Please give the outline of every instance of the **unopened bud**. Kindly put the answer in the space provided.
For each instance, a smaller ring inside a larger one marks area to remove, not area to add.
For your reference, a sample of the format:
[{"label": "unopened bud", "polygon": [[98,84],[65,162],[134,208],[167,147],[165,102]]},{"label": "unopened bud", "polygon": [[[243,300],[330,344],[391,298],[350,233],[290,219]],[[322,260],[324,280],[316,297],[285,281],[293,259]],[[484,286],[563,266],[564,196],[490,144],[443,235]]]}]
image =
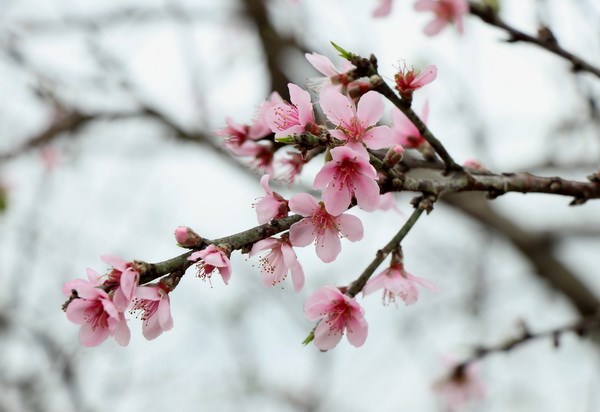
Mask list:
[{"label": "unopened bud", "polygon": [[399,143],[389,149],[384,158],[383,162],[386,167],[391,168],[401,161],[403,157],[404,149]]},{"label": "unopened bud", "polygon": [[196,233],[189,227],[179,226],[175,231],[175,237],[178,244],[184,247],[189,248],[193,248],[201,246],[204,240],[201,236]]}]

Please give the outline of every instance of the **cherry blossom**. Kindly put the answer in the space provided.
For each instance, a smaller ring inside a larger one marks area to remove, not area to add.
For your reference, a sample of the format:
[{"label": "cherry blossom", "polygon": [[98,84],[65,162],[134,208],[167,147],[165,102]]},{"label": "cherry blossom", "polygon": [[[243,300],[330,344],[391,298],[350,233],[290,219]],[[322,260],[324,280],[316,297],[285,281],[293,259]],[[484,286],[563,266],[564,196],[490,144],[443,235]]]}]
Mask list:
[{"label": "cherry blossom", "polygon": [[263,276],[262,279],[265,286],[270,287],[282,282],[287,276],[288,272],[291,272],[292,282],[297,293],[303,288],[305,279],[303,269],[296,256],[288,237],[283,236],[281,239],[269,238],[261,240],[255,243],[250,251],[249,256],[253,256],[270,248],[270,252],[260,258],[260,269]]},{"label": "cherry blossom", "polygon": [[280,165],[287,169],[287,173],[282,174],[281,178],[286,180],[290,183],[294,183],[295,179],[301,172],[303,168],[306,161],[301,153],[287,152],[287,156],[283,158],[278,161]]},{"label": "cherry blossom", "polygon": [[169,292],[165,286],[160,283],[155,286],[141,286],[136,288],[135,297],[133,301],[133,306],[131,311],[141,310],[142,330],[143,336],[148,340],[152,340],[161,335],[163,331],[169,331],[173,326],[173,321],[170,310],[170,305]]},{"label": "cherry blossom", "polygon": [[199,260],[198,265],[198,276],[203,279],[210,279],[214,270],[217,270],[221,276],[225,284],[228,284],[231,274],[231,268],[228,254],[220,247],[214,245],[210,245],[202,250],[194,252],[188,257],[188,260],[195,262]]},{"label": "cherry blossom", "polygon": [[[411,148],[413,149],[418,148],[426,142],[425,138],[421,134],[415,125],[398,109],[394,108],[391,113],[393,123],[391,129],[394,142],[399,144],[406,148]],[[429,111],[429,106],[427,101],[422,108],[420,117],[423,123],[427,122]]]},{"label": "cherry blossom", "polygon": [[393,192],[388,192],[380,195],[379,199],[379,203],[377,209],[380,210],[387,211],[392,209],[396,211],[398,213],[402,214],[401,210],[398,207],[394,198]]},{"label": "cherry blossom", "polygon": [[266,195],[258,201],[256,205],[256,211],[259,224],[264,224],[269,222],[274,219],[282,218],[287,216],[289,210],[287,201],[280,195],[276,192],[272,191],[268,185],[270,176],[268,174],[261,177],[260,183]]},{"label": "cherry blossom", "polygon": [[400,94],[402,98],[411,101],[413,92],[434,81],[437,76],[437,67],[434,65],[430,65],[421,71],[415,70],[414,68],[408,69],[405,64],[394,76],[394,79],[396,84],[395,88]]},{"label": "cherry blossom", "polygon": [[462,16],[469,11],[469,6],[467,0],[417,0],[414,5],[415,10],[420,11],[430,11],[434,13],[436,17],[424,27],[424,32],[426,35],[431,36],[438,34],[446,25],[454,23],[456,26],[458,31],[462,34],[464,30]]},{"label": "cherry blossom", "polygon": [[316,176],[313,185],[314,189],[323,189],[323,198],[327,211],[333,215],[339,215],[345,211],[351,203],[353,197],[355,197],[360,208],[369,211],[375,210],[379,203],[379,187],[376,181],[377,177],[377,172],[367,159],[361,156],[349,147],[335,147],[331,152],[332,160],[326,163]]},{"label": "cherry blossom", "polygon": [[376,17],[383,17],[387,16],[391,13],[393,0],[379,0],[379,4],[375,10],[373,12],[373,16]]},{"label": "cherry blossom", "polygon": [[325,89],[320,96],[320,105],[328,119],[336,126],[336,130],[329,130],[332,136],[347,143],[345,144],[365,157],[369,156],[363,144],[372,149],[379,149],[390,146],[391,140],[391,134],[389,126],[375,126],[383,115],[384,107],[381,95],[374,91],[370,91],[363,95],[356,106],[350,98],[333,89]]},{"label": "cherry blossom", "polygon": [[265,112],[264,119],[274,133],[276,138],[288,136],[296,134],[300,134],[306,131],[315,131],[316,126],[311,100],[309,93],[293,83],[288,84],[290,96],[291,104],[286,102],[274,105]]},{"label": "cherry blossom", "polygon": [[347,339],[353,346],[358,347],[362,346],[367,338],[368,330],[368,325],[364,317],[364,310],[355,300],[344,294],[337,288],[328,284],[314,292],[306,301],[304,307],[304,311],[307,318],[312,321],[320,321],[317,326],[314,333],[314,341],[316,346],[321,350],[327,350],[331,349],[337,345],[347,329]]},{"label": "cherry blossom", "polygon": [[111,300],[109,294],[105,291],[97,287],[95,282],[80,280],[70,281],[64,284],[63,291],[66,295],[70,295],[75,289],[77,297],[69,302],[66,311],[67,318],[72,322],[81,326],[80,333],[80,343],[84,346],[90,347],[98,345],[112,335],[120,346],[128,346],[130,338],[130,331],[123,313],[120,312]]},{"label": "cherry blossom", "polygon": [[363,227],[361,221],[356,216],[345,214],[335,216],[328,213],[323,203],[306,193],[301,193],[293,196],[289,201],[289,207],[293,212],[305,217],[305,218],[291,226],[289,231],[291,244],[298,247],[304,247],[316,240],[316,254],[324,263],[329,263],[335,260],[341,250],[340,234],[353,242],[360,240],[363,236]]},{"label": "cherry blossom", "polygon": [[254,154],[256,150],[256,142],[254,141],[254,137],[258,137],[251,133],[251,127],[247,125],[235,123],[232,118],[228,117],[227,116],[226,121],[227,126],[216,133],[216,134],[225,138],[224,143],[225,147],[236,156],[250,156]]},{"label": "cherry blossom", "polygon": [[447,406],[449,411],[461,411],[471,401],[485,398],[485,387],[479,373],[479,364],[470,363],[464,367],[456,367],[458,362],[452,358],[444,359],[444,363],[447,367],[452,369],[452,373],[445,378],[434,383],[433,389],[444,401]]},{"label": "cherry blossom", "polygon": [[344,59],[341,73],[336,69],[331,60],[324,56],[314,52],[305,54],[306,58],[316,70],[325,75],[325,77],[311,79],[311,83],[313,83],[317,91],[321,91],[325,89],[332,88],[338,90],[345,87],[347,88],[354,79],[347,73],[355,68],[349,61]]},{"label": "cherry blossom", "polygon": [[139,281],[139,273],[131,267],[131,264],[115,256],[101,256],[101,260],[113,268],[105,275],[101,275],[91,269],[88,268],[88,278],[96,277],[98,281],[105,280],[100,284],[105,287],[108,292],[112,294],[112,300],[114,304],[120,312],[124,312],[127,308],[132,300],[135,289]]},{"label": "cherry blossom", "polygon": [[434,292],[440,290],[432,283],[422,278],[413,275],[405,271],[402,263],[392,262],[391,266],[369,280],[362,290],[365,296],[372,293],[377,290],[384,289],[383,295],[384,303],[389,302],[395,302],[396,295],[404,301],[407,306],[416,302],[419,296],[419,292],[416,286],[418,284]]}]

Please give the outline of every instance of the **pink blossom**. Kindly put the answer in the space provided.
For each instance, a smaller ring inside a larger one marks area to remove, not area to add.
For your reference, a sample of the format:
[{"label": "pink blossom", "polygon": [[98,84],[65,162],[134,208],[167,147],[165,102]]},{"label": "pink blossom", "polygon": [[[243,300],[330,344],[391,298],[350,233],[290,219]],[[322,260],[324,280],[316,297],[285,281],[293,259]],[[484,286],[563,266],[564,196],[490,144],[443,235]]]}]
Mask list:
[{"label": "pink blossom", "polygon": [[288,83],[291,103],[284,103],[275,105],[267,109],[264,117],[266,122],[274,133],[276,138],[288,136],[314,130],[316,126],[310,95],[309,93],[293,83]]},{"label": "pink blossom", "polygon": [[65,283],[63,290],[65,294],[70,295],[73,288],[77,293],[77,298],[70,301],[66,309],[67,318],[72,322],[81,326],[80,333],[80,343],[84,346],[97,346],[110,336],[114,336],[118,344],[122,346],[127,346],[130,339],[130,332],[125,317],[112,302],[109,295],[102,289],[95,287],[95,283],[89,282],[82,280],[77,280]]},{"label": "pink blossom", "polygon": [[379,0],[379,4],[377,7],[373,12],[373,16],[376,17],[383,17],[387,16],[391,13],[392,7],[392,1],[394,0]]},{"label": "pink blossom", "polygon": [[[407,148],[418,148],[426,141],[417,128],[399,109],[394,108],[391,113],[393,123],[392,128],[392,135],[395,143],[399,144]],[[427,101],[423,107],[420,117],[423,123],[427,122],[429,111],[429,106]]]},{"label": "pink blossom", "polygon": [[256,142],[254,142],[254,137],[251,133],[251,127],[247,125],[235,123],[232,118],[228,117],[226,119],[227,126],[216,133],[216,134],[225,138],[224,143],[225,147],[236,156],[249,156],[254,154],[256,150]]},{"label": "pink blossom", "polygon": [[268,143],[266,144],[260,144],[258,143],[253,146],[252,150],[248,152],[248,155],[253,157],[252,165],[267,174],[273,175],[274,172],[273,167],[274,152],[272,144]]},{"label": "pink blossom", "polygon": [[284,173],[281,177],[286,180],[290,183],[294,182],[296,177],[300,174],[306,161],[301,153],[287,152],[287,156],[279,160],[279,164],[287,169],[287,173]]},{"label": "pink blossom", "polygon": [[431,36],[438,34],[446,25],[454,23],[461,34],[462,34],[464,30],[462,16],[469,11],[469,6],[467,0],[417,0],[414,5],[415,10],[420,11],[430,11],[434,13],[436,17],[424,27],[424,32],[426,35]]},{"label": "pink blossom", "polygon": [[364,310],[355,300],[344,294],[337,288],[328,284],[314,292],[306,301],[304,307],[304,311],[307,318],[312,321],[320,321],[317,326],[314,333],[314,341],[316,346],[321,350],[328,350],[336,346],[340,341],[345,330],[347,330],[347,339],[353,346],[358,347],[362,346],[367,338],[368,330],[368,325],[364,317]]},{"label": "pink blossom", "polygon": [[387,211],[392,209],[401,214],[402,214],[401,210],[398,207],[394,198],[393,192],[388,192],[380,195],[379,199],[379,203],[377,209],[380,210]]},{"label": "pink blossom", "polygon": [[398,263],[392,263],[389,267],[379,274],[369,280],[363,289],[363,294],[368,295],[379,289],[384,289],[383,296],[384,302],[395,302],[395,297],[398,296],[408,305],[415,303],[417,301],[419,294],[416,283],[434,292],[439,290],[434,284],[422,278],[413,275],[405,271],[403,265]]},{"label": "pink blossom", "polygon": [[335,147],[331,152],[332,160],[326,163],[316,176],[313,185],[314,189],[323,189],[323,200],[328,212],[336,216],[348,209],[353,197],[356,197],[358,206],[367,211],[372,211],[376,209],[379,203],[379,187],[376,181],[377,177],[377,172],[367,159],[361,156],[349,147]]},{"label": "pink blossom", "polygon": [[452,368],[452,373],[445,378],[434,383],[433,389],[444,401],[448,407],[448,411],[456,411],[463,410],[466,405],[471,401],[485,398],[485,387],[479,373],[478,364],[470,363],[464,367],[457,367],[457,361],[448,359],[444,361],[447,367]]},{"label": "pink blossom", "polygon": [[173,326],[173,321],[170,310],[170,306],[169,291],[160,283],[156,286],[143,286],[137,287],[131,311],[141,310],[142,330],[143,336],[148,340],[152,340],[161,335],[163,331],[169,331]]},{"label": "pink blossom", "polygon": [[[130,304],[139,281],[139,273],[131,267],[130,263],[125,261],[118,257],[112,256],[101,256],[101,260],[113,268],[106,274],[106,278],[102,286],[106,287],[112,294],[112,300],[114,304],[120,312],[124,312]],[[88,276],[90,271],[95,273],[92,269],[88,269]],[[101,276],[96,273],[97,276]]]},{"label": "pink blossom", "polygon": [[421,88],[430,83],[437,77],[437,67],[434,65],[429,65],[422,71],[416,71],[414,68],[408,69],[405,64],[394,76],[394,78],[396,85],[395,87],[404,99],[411,100],[414,91]]},{"label": "pink blossom", "polygon": [[265,286],[270,287],[275,285],[283,281],[287,277],[288,271],[291,271],[291,276],[295,291],[298,292],[303,288],[305,279],[303,269],[299,262],[288,238],[283,237],[279,239],[271,238],[261,240],[255,243],[250,252],[249,256],[253,256],[262,251],[270,249],[269,253],[260,258],[260,270],[263,275],[262,279]]},{"label": "pink blossom", "polygon": [[356,68],[348,60],[344,60],[343,67],[341,72],[336,69],[331,60],[324,56],[317,53],[306,53],[305,57],[313,67],[321,73],[325,75],[325,77],[312,79],[311,83],[315,84],[317,90],[321,91],[325,89],[332,88],[338,90],[342,87],[348,87],[353,80],[352,76],[348,76],[348,72]]},{"label": "pink blossom", "polygon": [[264,136],[268,135],[272,133],[271,129],[267,123],[265,117],[266,113],[273,107],[277,105],[281,105],[285,104],[284,99],[275,91],[270,94],[268,99],[259,105],[257,115],[251,128],[252,134],[256,136]]},{"label": "pink blossom", "polygon": [[264,224],[269,222],[274,219],[282,218],[287,216],[289,210],[288,205],[288,201],[276,192],[271,190],[268,184],[270,176],[268,174],[261,177],[260,183],[266,195],[260,199],[256,205],[256,211],[259,224]]},{"label": "pink blossom", "polygon": [[210,279],[214,270],[217,270],[220,274],[225,284],[227,284],[231,276],[231,268],[229,259],[227,254],[223,249],[214,245],[210,245],[202,250],[194,252],[187,259],[194,262],[201,260],[198,264],[198,276],[204,279]]},{"label": "pink blossom", "polygon": [[191,228],[183,226],[179,226],[175,231],[175,237],[178,244],[184,247],[193,248],[202,246],[203,241],[202,237],[195,232]]},{"label": "pink blossom", "polygon": [[384,106],[380,95],[374,91],[369,91],[361,97],[356,107],[351,99],[335,90],[327,89],[320,94],[320,105],[330,122],[337,126],[335,130],[329,130],[332,136],[347,143],[345,144],[365,157],[369,156],[363,144],[372,149],[379,149],[390,146],[391,134],[388,126],[375,126],[382,116],[384,111]]},{"label": "pink blossom", "polygon": [[316,254],[324,263],[329,263],[335,260],[341,250],[340,234],[353,242],[360,240],[363,236],[363,227],[361,222],[356,216],[345,214],[335,216],[328,213],[323,203],[306,193],[300,193],[292,197],[289,202],[289,207],[294,212],[306,218],[290,226],[290,236],[291,244],[298,247],[304,247],[316,240]]}]

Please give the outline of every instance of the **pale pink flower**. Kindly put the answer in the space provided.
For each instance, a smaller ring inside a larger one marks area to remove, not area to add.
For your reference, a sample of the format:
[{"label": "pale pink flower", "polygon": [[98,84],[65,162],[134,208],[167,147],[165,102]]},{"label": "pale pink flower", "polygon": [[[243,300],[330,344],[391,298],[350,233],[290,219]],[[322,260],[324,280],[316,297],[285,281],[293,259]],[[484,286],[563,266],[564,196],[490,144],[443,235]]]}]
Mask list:
[{"label": "pale pink flower", "polygon": [[288,272],[291,272],[292,282],[297,293],[303,288],[305,279],[303,269],[299,262],[288,238],[283,237],[279,239],[271,238],[261,240],[255,243],[250,251],[249,256],[253,256],[262,251],[270,248],[270,252],[260,258],[260,270],[263,275],[262,279],[265,286],[270,287],[282,282],[287,276]]},{"label": "pale pink flower", "polygon": [[287,152],[287,156],[279,160],[279,164],[287,169],[287,173],[283,173],[281,177],[286,180],[290,183],[294,182],[296,177],[300,174],[303,168],[306,161],[301,153]]},{"label": "pale pink flower", "polygon": [[256,205],[256,211],[259,224],[264,224],[269,222],[274,219],[282,218],[287,216],[289,210],[288,205],[288,201],[276,192],[272,191],[268,185],[270,176],[268,174],[261,177],[260,183],[266,195],[258,201]]},{"label": "pale pink flower", "polygon": [[275,91],[270,94],[268,99],[259,105],[257,112],[257,116],[255,117],[254,122],[251,127],[251,134],[262,137],[268,135],[272,133],[271,129],[267,123],[265,117],[266,113],[273,107],[277,105],[281,105],[285,104],[284,99],[280,96],[278,92]]},{"label": "pale pink flower", "polygon": [[288,136],[296,134],[300,134],[306,131],[313,131],[316,127],[312,104],[309,93],[293,83],[288,84],[290,95],[291,104],[285,102],[281,104],[274,105],[265,112],[264,119],[274,133],[276,138]]},{"label": "pale pink flower", "polygon": [[217,270],[221,276],[225,284],[227,284],[231,276],[231,268],[229,259],[227,254],[223,249],[214,245],[210,245],[202,250],[194,252],[187,259],[194,262],[201,260],[197,265],[198,267],[198,276],[203,279],[210,279],[214,270]]},{"label": "pale pink flower", "polygon": [[379,4],[375,10],[373,12],[373,16],[376,17],[383,17],[387,16],[391,13],[393,0],[379,0]]},{"label": "pale pink flower", "polygon": [[[107,288],[108,292],[112,292],[112,300],[114,304],[120,312],[126,311],[133,297],[134,293],[139,281],[139,273],[131,267],[131,264],[115,256],[101,256],[101,261],[113,267],[106,275],[102,276],[96,274],[99,278],[106,277],[102,285]],[[88,277],[90,271],[95,273],[92,269],[88,269]]]},{"label": "pale pink flower", "polygon": [[432,82],[437,76],[437,67],[434,65],[430,65],[421,71],[415,70],[414,68],[408,69],[405,64],[394,76],[394,79],[396,84],[395,88],[404,99],[411,100],[413,92]]},{"label": "pale pink flower", "polygon": [[226,119],[227,126],[224,128],[217,131],[217,135],[224,137],[224,145],[230,152],[237,156],[250,156],[254,154],[256,150],[256,143],[254,140],[255,136],[251,134],[251,127],[247,125],[235,123],[232,118],[228,117]]},{"label": "pale pink flower", "polygon": [[456,368],[457,362],[454,360],[446,359],[444,362],[446,366],[452,369],[452,373],[448,376],[434,383],[433,389],[444,401],[447,406],[449,411],[456,412],[464,409],[469,402],[485,398],[485,386],[479,374],[478,364],[470,363],[465,367]]},{"label": "pale pink flower", "polygon": [[72,322],[81,326],[80,333],[80,343],[84,346],[97,346],[112,335],[120,346],[128,346],[130,338],[130,331],[123,313],[120,312],[111,300],[109,295],[103,290],[97,287],[95,282],[87,282],[83,280],[76,280],[66,283],[62,291],[71,296],[72,290],[76,290],[77,298],[70,301],[66,309],[67,318]]},{"label": "pale pink flower", "polygon": [[[391,114],[393,123],[391,129],[394,142],[403,146],[406,148],[418,148],[426,141],[417,128],[398,108],[393,108]],[[428,102],[426,102],[423,107],[420,118],[421,118],[422,122],[426,124],[428,118],[429,110]]]},{"label": "pale pink flower", "polygon": [[379,203],[377,209],[380,210],[387,211],[392,209],[401,214],[402,214],[401,210],[398,207],[394,198],[393,192],[388,192],[380,195],[379,199]]},{"label": "pale pink flower", "polygon": [[469,6],[467,0],[417,0],[414,5],[415,10],[420,11],[430,11],[434,13],[436,17],[424,27],[424,32],[426,35],[431,36],[438,34],[447,24],[455,24],[459,33],[463,33],[464,29],[462,16],[469,11]]},{"label": "pale pink flower", "polygon": [[379,187],[376,181],[377,173],[374,167],[369,163],[368,159],[361,156],[351,148],[345,146],[331,149],[332,160],[326,163],[315,177],[313,188],[318,189],[323,189],[323,200],[328,212],[336,216],[348,209],[354,196],[360,208],[369,211],[375,210],[379,203]]},{"label": "pale pink flower", "polygon": [[314,333],[314,342],[318,349],[323,350],[327,350],[331,349],[337,345],[347,329],[347,339],[353,346],[358,347],[362,346],[367,338],[368,330],[368,325],[364,317],[364,310],[355,300],[344,294],[337,288],[328,284],[314,292],[306,301],[304,305],[304,311],[307,318],[312,321],[320,321],[317,326]]},{"label": "pale pink flower", "polygon": [[161,335],[163,331],[169,331],[173,326],[173,321],[170,310],[170,304],[169,291],[160,283],[155,286],[143,286],[137,287],[131,311],[141,310],[142,330],[143,336],[148,340],[152,340]]},{"label": "pale pink flower", "polygon": [[306,218],[290,226],[290,236],[291,244],[298,247],[304,247],[316,240],[316,254],[324,263],[329,263],[335,260],[341,250],[340,234],[353,242],[360,240],[363,236],[363,227],[361,221],[356,216],[345,214],[335,216],[328,213],[323,203],[306,193],[301,193],[293,196],[289,201],[289,207],[294,212]]},{"label": "pale pink flower", "polygon": [[424,279],[413,275],[405,271],[403,265],[398,263],[392,263],[389,267],[379,274],[370,279],[364,287],[362,292],[365,296],[372,293],[377,290],[384,289],[383,294],[384,303],[389,302],[395,302],[396,295],[404,301],[407,306],[416,302],[419,296],[419,292],[416,286],[418,284],[434,292],[440,291],[433,283]]},{"label": "pale pink flower", "polygon": [[330,134],[337,139],[345,141],[347,146],[356,151],[364,157],[369,157],[363,144],[372,149],[379,149],[390,146],[391,138],[390,128],[386,126],[375,126],[383,115],[384,107],[381,95],[374,91],[370,91],[363,95],[356,106],[350,98],[333,89],[325,89],[320,96],[320,105],[328,119],[336,126],[336,130],[330,130]]},{"label": "pale pink flower", "polygon": [[271,143],[263,144],[256,143],[252,149],[252,150],[248,152],[248,155],[253,157],[252,165],[267,174],[272,175],[274,174],[273,166],[274,152],[273,147]]},{"label": "pale pink flower", "polygon": [[353,80],[347,73],[356,68],[349,61],[344,59],[341,73],[336,69],[331,60],[324,56],[317,53],[306,53],[305,57],[313,67],[326,77],[311,79],[311,83],[314,84],[317,91],[321,91],[328,88],[332,88],[339,90],[343,87],[348,87]]}]

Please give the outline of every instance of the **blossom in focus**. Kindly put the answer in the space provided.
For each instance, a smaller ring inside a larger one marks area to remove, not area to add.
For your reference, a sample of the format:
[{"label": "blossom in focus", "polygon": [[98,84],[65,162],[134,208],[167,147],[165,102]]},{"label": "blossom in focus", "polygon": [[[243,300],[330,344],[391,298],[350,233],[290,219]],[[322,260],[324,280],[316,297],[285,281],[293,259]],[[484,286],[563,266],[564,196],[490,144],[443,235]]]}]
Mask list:
[{"label": "blossom in focus", "polygon": [[329,213],[337,216],[344,212],[351,203],[353,197],[356,197],[357,203],[360,208],[369,211],[375,210],[379,203],[379,187],[376,181],[378,174],[369,161],[347,146],[331,149],[332,160],[326,163],[315,177],[313,188],[322,189],[323,199],[326,208]]},{"label": "blossom in focus", "polygon": [[214,245],[210,245],[202,250],[194,252],[187,259],[194,262],[201,260],[197,263],[198,269],[198,276],[203,279],[210,279],[214,270],[217,270],[221,276],[225,284],[228,284],[231,274],[231,268],[229,259],[227,254],[223,249]]},{"label": "blossom in focus", "polygon": [[412,102],[412,95],[414,91],[419,89],[432,82],[437,76],[437,67],[434,65],[430,65],[421,71],[415,70],[414,68],[408,69],[405,64],[394,76],[394,80],[396,84],[395,88],[400,94],[402,98]]},{"label": "blossom in focus", "polygon": [[266,122],[274,133],[276,138],[288,136],[296,134],[300,134],[308,130],[313,130],[317,127],[315,121],[310,95],[309,93],[293,83],[288,83],[291,103],[284,102],[273,106],[266,110],[264,117]]},{"label": "blossom in focus", "polygon": [[457,362],[449,359],[444,361],[447,367],[452,369],[451,374],[445,378],[438,381],[433,384],[433,389],[443,400],[447,406],[449,411],[459,411],[464,409],[469,402],[476,400],[482,400],[485,396],[485,387],[479,373],[479,365],[472,363],[462,367],[457,367]]},{"label": "blossom in focus", "polygon": [[320,321],[315,330],[314,335],[314,341],[316,346],[321,350],[329,350],[337,345],[346,331],[348,340],[353,346],[358,347],[362,346],[367,338],[368,330],[368,325],[364,317],[364,310],[355,300],[344,294],[337,288],[328,284],[314,292],[306,301],[304,305],[304,311],[307,318],[312,321]]},{"label": "blossom in focus", "polygon": [[312,79],[311,83],[315,84],[317,91],[322,91],[323,89],[332,88],[338,90],[343,87],[348,87],[353,80],[347,73],[356,68],[349,61],[344,59],[341,73],[336,69],[331,60],[324,56],[314,52],[312,53],[306,53],[305,57],[313,67],[321,73],[325,75],[325,77]]},{"label": "blossom in focus", "polygon": [[[426,141],[417,128],[398,108],[394,108],[391,113],[393,125],[391,129],[394,143],[399,144],[406,148],[411,148],[413,149],[418,148]],[[427,122],[429,111],[429,106],[427,101],[423,107],[420,117],[423,123]]]},{"label": "blossom in focus", "polygon": [[391,13],[393,0],[379,0],[379,4],[375,10],[373,12],[373,16],[376,17],[383,17],[387,16]]},{"label": "blossom in focus", "polygon": [[425,35],[432,36],[438,34],[447,24],[455,24],[459,33],[463,33],[464,29],[462,16],[469,11],[469,6],[467,0],[417,0],[414,5],[414,9],[418,11],[430,11],[435,14],[435,18],[425,26],[424,31]]},{"label": "blossom in focus", "polygon": [[297,258],[288,237],[283,237],[279,239],[269,238],[261,240],[255,243],[250,251],[249,256],[253,256],[265,250],[270,250],[268,253],[260,258],[260,269],[263,276],[262,279],[265,286],[270,287],[282,282],[287,276],[288,272],[291,272],[292,282],[297,293],[303,288],[305,279],[303,269]]},{"label": "blossom in focus", "polygon": [[88,269],[88,278],[90,279],[95,276],[98,280],[105,279],[101,284],[112,294],[112,300],[114,304],[120,312],[124,312],[127,308],[132,300],[135,289],[139,281],[139,273],[131,267],[131,264],[115,256],[101,256],[101,260],[113,268],[105,275],[101,275],[91,269]]},{"label": "blossom in focus", "polygon": [[131,311],[141,310],[142,330],[143,336],[148,340],[152,340],[161,335],[163,331],[169,331],[173,326],[173,320],[171,315],[170,306],[169,291],[160,283],[155,286],[141,286],[136,288],[133,304]]},{"label": "blossom in focus", "polygon": [[81,280],[79,282],[75,281],[67,282],[63,288],[64,293],[70,296],[73,289],[77,291],[77,298],[70,301],[66,309],[66,316],[72,322],[81,326],[80,333],[80,343],[84,346],[90,347],[98,345],[112,335],[120,346],[128,346],[130,338],[130,331],[123,313],[120,312],[111,300],[109,295],[103,290],[95,286],[94,283]]},{"label": "blossom in focus", "polygon": [[353,242],[363,238],[363,227],[361,221],[356,216],[345,214],[335,216],[327,212],[325,205],[306,193],[301,193],[293,196],[289,201],[289,207],[293,212],[306,217],[290,227],[290,241],[293,246],[302,247],[309,245],[316,239],[316,254],[324,263],[329,263],[335,260],[341,250],[340,234]]},{"label": "blossom in focus", "polygon": [[180,226],[174,231],[175,238],[179,245],[186,247],[192,248],[201,246],[203,242],[203,238],[190,228],[184,226]]},{"label": "blossom in focus", "polygon": [[256,205],[256,211],[259,224],[264,224],[269,222],[273,219],[282,218],[288,216],[288,202],[280,195],[276,192],[272,191],[268,185],[270,176],[268,174],[261,177],[260,183],[266,195],[258,201]]},{"label": "blossom in focus", "polygon": [[413,275],[405,271],[403,264],[393,261],[389,267],[379,274],[371,278],[363,288],[363,293],[365,296],[372,293],[377,290],[383,289],[383,297],[384,303],[389,302],[395,302],[396,295],[404,301],[407,306],[416,302],[419,296],[419,292],[416,286],[418,284],[434,292],[439,290],[433,283],[422,278]]},{"label": "blossom in focus", "polygon": [[330,122],[337,126],[335,130],[330,130],[330,134],[337,139],[345,141],[347,146],[358,152],[362,156],[368,158],[368,153],[363,145],[371,149],[380,149],[391,145],[391,132],[389,126],[375,126],[383,115],[384,105],[380,94],[374,91],[370,91],[363,95],[356,106],[351,99],[335,90],[327,89],[320,93],[320,106]]}]

